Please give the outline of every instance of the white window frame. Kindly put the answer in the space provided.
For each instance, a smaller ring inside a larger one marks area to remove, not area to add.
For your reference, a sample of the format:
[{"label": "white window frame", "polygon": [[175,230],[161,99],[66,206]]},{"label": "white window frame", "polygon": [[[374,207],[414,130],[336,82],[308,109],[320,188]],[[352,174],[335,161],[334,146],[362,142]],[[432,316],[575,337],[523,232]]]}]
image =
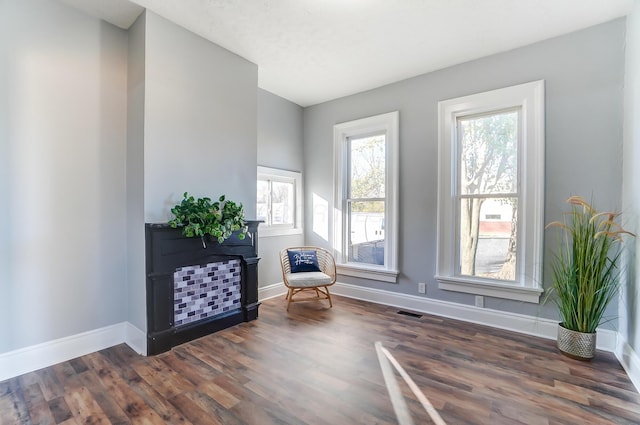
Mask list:
[{"label": "white window frame", "polygon": [[266,223],[260,223],[258,233],[259,237],[284,236],[291,235],[302,234],[303,230],[302,221],[302,198],[302,174],[298,172],[261,166],[257,166],[257,180],[265,180],[289,183],[293,183],[294,187],[294,225],[269,225]]},{"label": "white window frame", "polygon": [[[335,213],[333,241],[334,255],[336,259],[337,270],[339,274],[387,282],[396,283],[399,272],[397,267],[398,261],[398,204],[399,182],[399,112],[396,111],[334,125],[334,209]],[[385,236],[384,265],[377,265],[349,262],[347,256],[347,245],[348,241],[345,224],[347,219],[346,203],[348,174],[347,170],[348,146],[348,139],[383,133],[386,141],[385,156],[386,173],[385,180]]]},{"label": "white window frame", "polygon": [[[544,220],[544,138],[545,131],[544,116],[544,81],[540,80],[510,87],[438,102],[439,118],[438,207],[436,279],[440,289],[535,303],[539,303],[542,292],[542,263]],[[456,212],[457,156],[458,142],[457,118],[507,110],[520,107],[521,113],[521,140],[518,148],[520,180],[518,191],[522,207],[518,219],[519,262],[516,272],[516,282],[511,282],[458,275],[457,271]]]}]

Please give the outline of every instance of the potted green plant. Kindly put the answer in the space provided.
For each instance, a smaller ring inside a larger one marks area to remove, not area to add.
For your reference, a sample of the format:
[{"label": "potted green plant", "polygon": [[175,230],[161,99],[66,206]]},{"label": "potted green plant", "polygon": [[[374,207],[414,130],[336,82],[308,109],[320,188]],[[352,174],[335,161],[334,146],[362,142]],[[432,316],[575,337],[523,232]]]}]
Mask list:
[{"label": "potted green plant", "polygon": [[560,228],[563,233],[558,249],[552,259],[552,267],[553,283],[547,299],[552,296],[562,320],[558,328],[558,347],[561,352],[571,357],[586,360],[593,359],[595,352],[597,327],[603,323],[605,310],[618,291],[620,283],[620,261],[622,235],[636,236],[621,227],[616,221],[620,214],[609,212],[598,212],[580,196],[573,196],[566,200],[571,206],[571,211],[566,213],[564,222],[555,221],[547,225],[547,228]]},{"label": "potted green plant", "polygon": [[225,199],[225,195],[220,196],[218,202],[213,202],[207,197],[196,199],[185,192],[182,202],[174,206],[170,212],[175,216],[167,223],[174,228],[181,227],[183,235],[190,237],[200,236],[204,248],[206,248],[205,236],[209,235],[221,244],[235,232],[241,241],[245,238],[247,231],[242,204]]}]

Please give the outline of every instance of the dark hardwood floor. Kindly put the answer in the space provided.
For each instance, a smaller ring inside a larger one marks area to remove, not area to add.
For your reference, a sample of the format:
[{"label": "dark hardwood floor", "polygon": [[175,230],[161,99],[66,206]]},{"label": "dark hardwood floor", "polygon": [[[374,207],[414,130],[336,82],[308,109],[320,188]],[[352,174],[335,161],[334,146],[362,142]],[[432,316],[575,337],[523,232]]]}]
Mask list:
[{"label": "dark hardwood floor", "polygon": [[[600,352],[592,362],[575,361],[559,354],[553,341],[428,315],[418,318],[399,315],[397,309],[335,296],[333,310],[320,303],[297,303],[286,313],[283,297],[262,303],[259,319],[213,334],[154,357],[140,357],[123,344],[0,383],[0,423],[5,424],[299,424],[339,425],[346,424],[396,424],[373,344],[379,339],[404,367],[448,424],[640,424],[640,397],[612,353]],[[429,424],[426,414],[403,385],[416,424]]]}]

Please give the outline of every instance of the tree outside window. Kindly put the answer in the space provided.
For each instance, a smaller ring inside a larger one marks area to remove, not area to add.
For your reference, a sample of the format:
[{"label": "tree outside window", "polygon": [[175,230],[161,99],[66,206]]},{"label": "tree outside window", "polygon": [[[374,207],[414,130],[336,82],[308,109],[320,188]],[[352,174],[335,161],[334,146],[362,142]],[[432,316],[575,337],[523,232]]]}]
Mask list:
[{"label": "tree outside window", "polygon": [[459,152],[459,185],[458,189],[459,209],[459,274],[464,275],[514,281],[517,261],[518,171],[518,136],[519,110],[486,114],[482,116],[458,118]]},{"label": "tree outside window", "polygon": [[349,139],[348,163],[349,167],[348,193],[347,202],[349,238],[348,249],[348,261],[380,265],[384,265],[384,254],[385,238],[384,233],[385,211],[385,179],[386,175],[385,158],[385,134],[366,137]]}]

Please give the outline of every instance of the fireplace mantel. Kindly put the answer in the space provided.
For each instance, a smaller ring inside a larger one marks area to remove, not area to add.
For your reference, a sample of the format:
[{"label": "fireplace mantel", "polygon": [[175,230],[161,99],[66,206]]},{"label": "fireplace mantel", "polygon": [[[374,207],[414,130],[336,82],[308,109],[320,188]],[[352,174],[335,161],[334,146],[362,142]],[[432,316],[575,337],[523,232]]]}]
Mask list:
[{"label": "fireplace mantel", "polygon": [[[235,233],[221,245],[215,240],[207,240],[204,249],[200,237],[190,238],[183,236],[180,229],[175,229],[166,224],[146,224],[146,282],[147,304],[147,355],[153,355],[167,351],[175,346],[236,324],[256,319],[259,314],[257,268],[259,258],[257,254],[257,230],[259,221],[248,221],[248,235],[241,241]],[[175,270],[180,267],[205,264],[224,261],[231,259],[239,259],[241,266],[241,299],[239,308],[180,327],[175,326],[174,314],[173,275]]]}]

